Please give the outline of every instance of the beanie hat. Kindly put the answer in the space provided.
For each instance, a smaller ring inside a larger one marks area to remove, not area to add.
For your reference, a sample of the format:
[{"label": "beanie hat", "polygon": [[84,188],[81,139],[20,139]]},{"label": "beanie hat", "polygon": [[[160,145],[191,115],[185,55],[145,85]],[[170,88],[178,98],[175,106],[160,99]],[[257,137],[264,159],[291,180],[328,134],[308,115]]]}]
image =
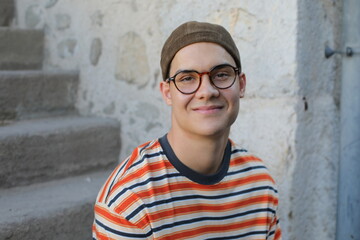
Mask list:
[{"label": "beanie hat", "polygon": [[173,31],[164,44],[161,53],[161,58],[160,63],[162,72],[163,80],[168,79],[169,70],[171,62],[178,51],[184,47],[191,44],[199,42],[212,42],[220,45],[232,56],[236,63],[237,67],[241,69],[240,56],[239,52],[229,32],[223,27],[219,25],[203,22],[190,21],[185,23],[181,25]]}]

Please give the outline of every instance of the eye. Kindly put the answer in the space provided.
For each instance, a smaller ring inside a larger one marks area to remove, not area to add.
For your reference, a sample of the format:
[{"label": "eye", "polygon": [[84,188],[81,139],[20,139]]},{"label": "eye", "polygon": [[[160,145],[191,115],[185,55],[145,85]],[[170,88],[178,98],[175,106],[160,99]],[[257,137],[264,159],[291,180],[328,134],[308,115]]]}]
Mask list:
[{"label": "eye", "polygon": [[230,77],[230,73],[226,71],[218,71],[216,72],[211,76],[213,80],[218,81],[222,81],[226,80]]},{"label": "eye", "polygon": [[194,77],[192,76],[186,76],[182,77],[179,81],[183,82],[187,82],[195,80],[194,79]]},{"label": "eye", "polygon": [[219,67],[215,67],[211,72],[211,77],[213,81],[225,81],[229,79],[234,75],[234,69],[228,66],[217,66]]},{"label": "eye", "polygon": [[197,78],[195,73],[181,73],[176,76],[176,82],[181,83],[186,83],[195,82]]},{"label": "eye", "polygon": [[229,76],[230,75],[226,72],[220,72],[216,73],[217,74],[213,77],[220,78],[224,78]]}]

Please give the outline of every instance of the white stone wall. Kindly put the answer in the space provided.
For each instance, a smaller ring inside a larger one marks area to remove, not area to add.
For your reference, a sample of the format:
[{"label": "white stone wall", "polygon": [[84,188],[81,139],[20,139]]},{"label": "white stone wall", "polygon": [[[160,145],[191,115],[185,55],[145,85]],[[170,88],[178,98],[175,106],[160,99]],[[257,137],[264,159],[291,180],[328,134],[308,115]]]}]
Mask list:
[{"label": "white stone wall", "polygon": [[188,20],[206,21],[221,24],[230,31],[240,51],[243,69],[247,76],[246,98],[242,100],[239,117],[232,129],[231,137],[245,148],[264,159],[279,185],[281,222],[285,239],[334,239],[338,150],[338,95],[336,91],[338,72],[338,63],[337,59],[325,60],[323,56],[324,44],[337,45],[339,40],[340,2],[335,0],[290,0],[286,1],[244,0],[150,0],[17,0],[18,25],[22,27],[44,29],[46,33],[46,54],[44,64],[44,69],[76,69],[80,71],[81,81],[77,105],[82,114],[117,118],[121,123],[122,148],[120,160],[127,156],[135,146],[145,141],[164,135],[169,127],[170,109],[163,103],[158,88],[161,77],[159,64],[161,47],[166,38],[175,27]]}]

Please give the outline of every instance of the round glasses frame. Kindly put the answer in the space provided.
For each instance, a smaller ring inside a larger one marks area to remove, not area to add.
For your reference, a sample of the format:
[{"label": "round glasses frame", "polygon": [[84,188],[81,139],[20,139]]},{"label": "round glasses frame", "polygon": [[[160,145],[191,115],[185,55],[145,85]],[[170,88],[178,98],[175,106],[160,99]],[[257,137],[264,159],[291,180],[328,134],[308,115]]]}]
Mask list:
[{"label": "round glasses frame", "polygon": [[[177,72],[174,76],[170,77],[165,80],[167,82],[173,81],[175,86],[179,92],[183,93],[184,94],[192,94],[196,92],[200,87],[202,82],[202,76],[207,74],[212,85],[218,89],[227,89],[231,87],[235,82],[237,76],[240,71],[240,69],[232,66],[228,64],[223,64],[212,67],[208,72],[204,72],[200,73],[198,71],[192,70],[184,70]],[[198,78],[196,78],[196,81],[198,81],[197,86],[193,91],[185,92],[178,87],[176,83],[176,77],[180,74],[196,74]],[[220,70],[225,68],[228,67],[234,71],[234,76],[232,80],[233,81],[229,81],[229,85],[224,86],[226,87],[220,86],[220,87],[215,84],[214,79],[216,77],[215,73],[217,73],[216,70]]]}]

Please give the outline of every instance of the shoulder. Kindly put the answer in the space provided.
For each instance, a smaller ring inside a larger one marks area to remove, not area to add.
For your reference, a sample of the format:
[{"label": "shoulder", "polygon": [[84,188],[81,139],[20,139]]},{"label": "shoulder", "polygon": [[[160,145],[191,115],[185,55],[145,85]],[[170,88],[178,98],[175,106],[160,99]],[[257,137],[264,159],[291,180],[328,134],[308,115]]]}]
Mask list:
[{"label": "shoulder", "polygon": [[131,154],[115,168],[106,181],[99,193],[97,201],[100,202],[107,202],[115,195],[117,195],[124,191],[124,189],[130,189],[134,185],[146,181],[149,177],[149,172],[153,172],[153,168],[156,168],[156,165],[162,162],[163,156],[163,151],[159,142],[158,139],[144,143],[135,148]]},{"label": "shoulder", "polygon": [[148,161],[152,159],[154,161],[156,161],[158,156],[159,157],[162,153],[163,155],[163,151],[158,139],[157,139],[145,143],[141,145],[134,149],[134,150],[128,158],[121,164],[123,169],[122,173],[123,172],[128,172],[136,166],[142,165]]},{"label": "shoulder", "polygon": [[265,162],[260,158],[257,156],[244,149],[239,147],[237,144],[230,140],[231,142],[231,152],[230,167],[230,171],[235,172],[241,173],[244,175],[261,177],[267,180],[273,184],[275,184],[275,182],[270,173],[267,167]]},{"label": "shoulder", "polygon": [[236,162],[238,164],[254,164],[258,165],[260,164],[265,166],[265,165],[264,161],[252,153],[245,149],[240,147],[234,142],[231,140],[230,139],[231,147],[231,160]]}]

